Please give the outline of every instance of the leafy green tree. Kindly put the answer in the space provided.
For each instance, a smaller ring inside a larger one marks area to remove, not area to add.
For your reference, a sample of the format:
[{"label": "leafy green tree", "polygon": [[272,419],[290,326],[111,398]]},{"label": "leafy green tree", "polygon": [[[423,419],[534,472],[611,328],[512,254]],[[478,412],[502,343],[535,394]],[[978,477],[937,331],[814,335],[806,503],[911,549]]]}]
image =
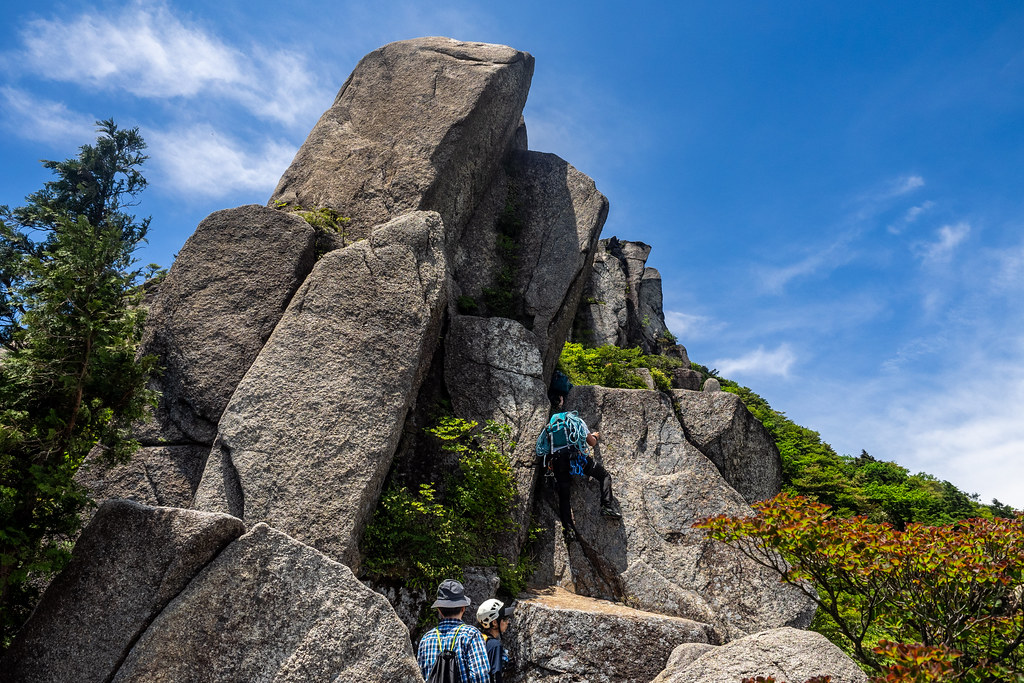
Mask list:
[{"label": "leafy green tree", "polygon": [[756,515],[742,518],[715,517],[694,525],[763,566],[777,572],[784,581],[798,588],[834,621],[839,642],[849,654],[877,674],[874,681],[1008,681],[1024,674],[1024,612],[1021,608],[1021,587],[1024,582],[1024,514],[1014,518],[972,519],[941,526],[908,524],[904,532],[860,517],[844,518],[831,516],[828,506],[782,493],[770,501],[754,504]]},{"label": "leafy green tree", "polygon": [[0,422],[0,635],[6,644],[27,615],[35,599],[35,584],[62,568],[70,555],[70,540],[80,527],[79,514],[89,503],[88,495],[74,480],[76,471],[96,444],[102,444],[103,459],[111,462],[126,461],[138,446],[130,437],[130,424],[143,417],[145,406],[155,400],[146,386],[155,358],[136,358],[145,311],[140,307],[142,270],[134,268],[133,253],[148,231],[149,219],[138,220],[125,211],[147,184],[139,169],[145,144],[137,129],[122,130],[109,120],[97,123],[99,135],[95,145],[82,146],[76,159],[42,162],[56,176],[18,208],[0,207]]}]

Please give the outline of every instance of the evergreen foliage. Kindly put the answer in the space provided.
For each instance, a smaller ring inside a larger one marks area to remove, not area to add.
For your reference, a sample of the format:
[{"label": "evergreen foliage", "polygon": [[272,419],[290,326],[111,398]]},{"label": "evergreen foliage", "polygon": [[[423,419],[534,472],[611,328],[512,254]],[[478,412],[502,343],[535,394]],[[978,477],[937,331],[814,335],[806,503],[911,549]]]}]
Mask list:
[{"label": "evergreen foliage", "polygon": [[136,359],[143,323],[141,269],[134,269],[133,253],[146,234],[150,219],[139,220],[124,211],[147,184],[139,169],[145,158],[139,129],[120,130],[111,120],[99,122],[97,144],[82,146],[76,159],[43,162],[56,176],[18,208],[0,207],[0,394],[0,636],[5,644],[27,616],[36,597],[36,585],[64,566],[70,554],[70,540],[80,527],[79,514],[89,503],[87,493],[73,480],[77,470],[96,443],[104,446],[102,460],[124,462],[137,448],[128,428],[156,398],[145,386],[156,359],[149,357]]}]

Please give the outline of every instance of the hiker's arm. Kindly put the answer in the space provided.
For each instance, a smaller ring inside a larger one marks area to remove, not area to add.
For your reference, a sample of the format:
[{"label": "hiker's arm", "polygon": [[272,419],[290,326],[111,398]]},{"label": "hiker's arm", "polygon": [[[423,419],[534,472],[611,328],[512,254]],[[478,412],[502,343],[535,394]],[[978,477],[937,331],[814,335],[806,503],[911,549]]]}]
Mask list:
[{"label": "hiker's arm", "polygon": [[600,436],[600,432],[595,431],[588,434],[586,441],[589,446],[594,447],[597,443]]}]

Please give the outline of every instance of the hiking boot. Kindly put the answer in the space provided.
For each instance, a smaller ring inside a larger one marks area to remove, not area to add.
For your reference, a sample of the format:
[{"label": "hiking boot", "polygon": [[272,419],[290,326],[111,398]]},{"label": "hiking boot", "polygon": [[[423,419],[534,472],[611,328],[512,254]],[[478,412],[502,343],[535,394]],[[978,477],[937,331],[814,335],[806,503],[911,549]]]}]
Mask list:
[{"label": "hiking boot", "polygon": [[566,526],[563,530],[563,536],[564,540],[567,545],[577,540],[577,534],[575,530]]},{"label": "hiking boot", "polygon": [[608,505],[603,505],[600,510],[600,514],[605,517],[612,519],[621,519],[622,515],[612,507]]}]

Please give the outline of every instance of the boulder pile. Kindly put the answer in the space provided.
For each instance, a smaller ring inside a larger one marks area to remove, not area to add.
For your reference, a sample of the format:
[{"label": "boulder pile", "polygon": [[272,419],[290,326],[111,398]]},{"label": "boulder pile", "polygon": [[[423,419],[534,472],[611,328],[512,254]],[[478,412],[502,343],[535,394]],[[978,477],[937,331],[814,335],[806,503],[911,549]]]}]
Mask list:
[{"label": "boulder pile", "polygon": [[[437,474],[421,435],[439,401],[463,419],[501,421],[512,428],[515,530],[493,540],[495,551],[513,564],[524,549],[532,521],[546,528],[533,550],[539,562],[509,638],[519,681],[726,680],[746,660],[755,674],[846,676],[849,660],[787,627],[806,628],[814,612],[805,598],[690,527],[710,514],[749,514],[749,503],[775,495],[781,483],[779,454],[761,425],[729,393],[699,392],[700,378],[664,324],[660,274],[646,265],[650,246],[600,237],[609,205],[592,180],[559,157],[529,150],[523,112],[535,63],[531,55],[508,47],[432,37],[387,44],[362,59],[287,168],[267,205],[216,211],[186,243],[152,301],[142,352],[156,354],[164,371],[153,383],[162,395],[151,422],[138,428],[142,448],[131,464],[108,470],[85,468],[79,478],[103,504],[76,544],[72,565],[55,580],[0,665],[0,669],[23,681],[421,681],[409,634],[430,591],[362,584],[360,542],[388,477],[426,484]],[[681,359],[672,392],[576,387],[568,400],[603,437],[597,453],[611,473],[622,520],[598,516],[596,485],[580,482],[572,492],[581,541],[565,547],[552,494],[538,482],[532,443],[550,415],[546,392],[564,342],[634,346]],[[301,218],[309,210],[351,219],[328,230]],[[473,575],[480,592],[494,591],[497,574],[485,567]],[[786,654],[776,662],[760,655],[774,643]]]}]

